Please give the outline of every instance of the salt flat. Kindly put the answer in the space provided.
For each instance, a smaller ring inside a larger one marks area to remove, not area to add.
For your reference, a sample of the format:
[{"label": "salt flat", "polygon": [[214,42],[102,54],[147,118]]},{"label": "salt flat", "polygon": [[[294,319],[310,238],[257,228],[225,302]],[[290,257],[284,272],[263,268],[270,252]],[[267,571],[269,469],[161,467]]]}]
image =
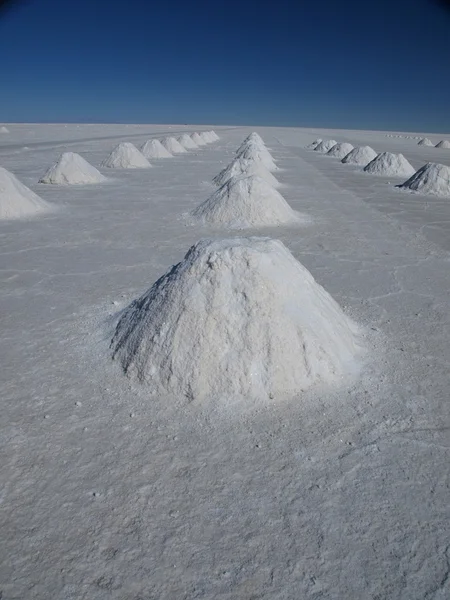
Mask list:
[{"label": "salt flat", "polygon": [[[359,378],[349,386],[309,391],[286,402],[214,404],[148,396],[146,388],[126,378],[110,357],[111,317],[142,293],[199,239],[229,237],[221,229],[189,224],[182,218],[213,192],[212,178],[232,160],[236,148],[253,127],[213,127],[222,139],[215,144],[152,163],[153,169],[111,170],[100,166],[116,144],[125,140],[139,147],[149,138],[201,131],[202,127],[135,125],[7,125],[10,132],[0,136],[0,165],[58,209],[33,220],[0,221],[1,265],[0,315],[2,343],[2,418],[0,587],[3,599],[120,600],[238,599],[360,599],[443,600],[450,596],[449,396],[450,298],[450,199],[407,193],[394,187],[399,181],[372,176],[340,161],[303,148],[318,136],[403,154],[416,169],[429,161],[450,165],[450,150],[417,145],[418,140],[386,137],[384,132],[257,128],[278,163],[281,192],[293,209],[312,217],[308,226],[255,229],[251,234],[277,237],[365,331],[367,358]],[[36,182],[64,151],[78,152],[109,179],[105,183],[87,186],[49,186]],[[425,134],[435,143],[450,136]]]}]

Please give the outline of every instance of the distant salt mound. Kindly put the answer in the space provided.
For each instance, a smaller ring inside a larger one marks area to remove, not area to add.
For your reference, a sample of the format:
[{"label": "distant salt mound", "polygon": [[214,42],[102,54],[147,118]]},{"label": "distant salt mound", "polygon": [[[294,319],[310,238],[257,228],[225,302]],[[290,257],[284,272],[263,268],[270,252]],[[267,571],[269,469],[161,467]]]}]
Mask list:
[{"label": "distant salt mound", "polygon": [[161,141],[162,144],[170,153],[175,154],[181,153],[185,153],[188,151],[173,137],[167,137],[162,140]]},{"label": "distant salt mound", "polygon": [[178,141],[184,148],[189,149],[196,149],[198,148],[198,144],[186,133],[184,134],[178,138]]},{"label": "distant salt mound", "polygon": [[305,223],[307,219],[302,215],[293,211],[282,195],[273,188],[263,179],[256,174],[239,178],[235,177],[229,180],[193,211],[192,216],[201,223],[217,225],[235,229]]},{"label": "distant salt mound", "polygon": [[422,138],[418,143],[418,145],[429,146],[434,146],[434,145],[431,140],[427,138]]},{"label": "distant salt mound", "polygon": [[206,144],[208,144],[212,142],[213,141],[211,137],[210,138],[210,133],[206,131],[204,131],[199,133],[200,136],[205,143]]},{"label": "distant salt mound", "polygon": [[397,187],[414,191],[424,194],[429,194],[446,197],[450,196],[450,167],[448,166],[436,163],[427,163],[405,182]]},{"label": "distant salt mound", "polygon": [[265,146],[253,142],[249,142],[243,145],[242,145],[236,156],[243,159],[256,161],[262,163],[266,169],[270,171],[274,171],[278,170],[278,168],[274,161],[272,156]]},{"label": "distant salt mound", "polygon": [[441,140],[435,147],[437,148],[450,149],[450,141],[446,140]]},{"label": "distant salt mound", "polygon": [[190,136],[197,146],[205,146],[206,144],[206,143],[200,135],[196,132],[195,132]]},{"label": "distant salt mound", "polygon": [[201,240],[191,247],[182,261],[170,269],[149,289],[123,311],[111,342],[112,354],[127,375],[148,386],[150,393],[163,393],[198,401],[264,401],[290,398],[315,385],[339,385],[346,376],[355,374],[361,352],[359,328],[342,310],[337,303],[280,241],[266,238],[251,237],[220,240]]},{"label": "distant salt mound", "polygon": [[75,185],[94,184],[103,182],[107,180],[98,170],[86,161],[83,157],[76,153],[70,152],[66,152],[61,155],[56,164],[51,167],[39,181],[39,183],[49,184],[70,185]]},{"label": "distant salt mound", "polygon": [[405,157],[401,154],[395,154],[388,152],[381,153],[374,159],[364,167],[364,171],[374,175],[400,177],[411,177],[415,172],[415,170]]},{"label": "distant salt mound", "polygon": [[317,138],[317,139],[308,145],[307,144],[306,149],[310,149],[313,150],[323,141],[322,138]]},{"label": "distant salt mound", "polygon": [[9,133],[9,131],[7,127],[5,126],[1,126],[0,129],[0,133]]},{"label": "distant salt mound", "polygon": [[328,156],[333,157],[340,159],[344,158],[347,154],[353,150],[353,145],[349,143],[344,142],[342,143],[338,143],[333,146],[327,153]]},{"label": "distant salt mound", "polygon": [[220,138],[217,133],[213,130],[212,129],[209,133],[211,134],[211,137],[213,141],[219,141],[220,139]]},{"label": "distant salt mound", "polygon": [[148,159],[154,159],[173,158],[172,154],[164,147],[158,139],[151,139],[144,143],[141,149],[142,154]]},{"label": "distant salt mound", "polygon": [[376,158],[377,154],[371,147],[367,146],[360,147],[356,147],[351,151],[343,158],[341,162],[345,164],[365,166],[375,158]]},{"label": "distant salt mound", "polygon": [[12,173],[1,167],[0,168],[0,219],[4,220],[13,219],[17,219],[35,216],[51,210],[51,207],[35,193],[19,181]]},{"label": "distant salt mound", "polygon": [[273,187],[279,187],[280,183],[269,170],[266,169],[262,163],[240,158],[236,158],[217,175],[213,178],[213,182],[218,186],[221,186],[234,177],[239,177],[251,175],[258,175]]},{"label": "distant salt mound", "polygon": [[337,143],[335,140],[324,140],[318,144],[314,149],[314,151],[321,153],[328,153],[329,150],[334,147]]},{"label": "distant salt mound", "polygon": [[147,159],[132,143],[126,142],[122,142],[116,146],[109,156],[102,164],[104,167],[121,169],[134,168],[150,168],[151,166]]}]

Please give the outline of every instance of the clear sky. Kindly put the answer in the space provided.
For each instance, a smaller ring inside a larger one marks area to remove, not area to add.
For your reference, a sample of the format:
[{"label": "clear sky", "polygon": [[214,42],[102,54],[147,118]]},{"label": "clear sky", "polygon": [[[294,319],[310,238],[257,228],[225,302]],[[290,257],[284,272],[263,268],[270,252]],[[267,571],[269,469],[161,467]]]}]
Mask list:
[{"label": "clear sky", "polygon": [[450,132],[450,10],[436,0],[277,0],[84,0],[16,0],[0,11],[0,121],[33,121],[248,124]]}]

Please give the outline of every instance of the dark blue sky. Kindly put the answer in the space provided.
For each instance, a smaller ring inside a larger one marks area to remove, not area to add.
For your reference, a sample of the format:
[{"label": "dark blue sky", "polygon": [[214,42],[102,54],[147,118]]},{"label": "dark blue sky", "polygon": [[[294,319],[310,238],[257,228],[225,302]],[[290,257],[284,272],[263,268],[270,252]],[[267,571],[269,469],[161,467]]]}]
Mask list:
[{"label": "dark blue sky", "polygon": [[281,0],[268,2],[264,0],[129,0],[125,3],[111,0],[18,0],[0,13],[0,121],[58,121],[247,124],[383,129],[450,132],[450,12],[433,0],[378,0],[372,3],[361,0]]}]

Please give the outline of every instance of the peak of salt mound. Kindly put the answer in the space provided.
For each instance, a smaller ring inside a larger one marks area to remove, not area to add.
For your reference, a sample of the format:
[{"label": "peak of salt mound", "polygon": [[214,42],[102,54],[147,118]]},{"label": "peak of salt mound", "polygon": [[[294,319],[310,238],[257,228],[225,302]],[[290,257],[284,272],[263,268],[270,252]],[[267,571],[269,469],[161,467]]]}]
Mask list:
[{"label": "peak of salt mound", "polygon": [[195,132],[190,136],[197,146],[205,146],[206,144],[206,143],[200,135],[199,133]]},{"label": "peak of salt mound", "polygon": [[254,142],[263,146],[265,146],[265,144],[261,136],[256,132],[251,132],[245,139],[243,143],[252,142]]},{"label": "peak of salt mound", "polygon": [[344,158],[352,149],[353,151],[353,145],[349,143],[344,142],[342,143],[338,143],[333,146],[327,153],[328,156],[334,157],[340,159]]},{"label": "peak of salt mound", "polygon": [[141,149],[142,154],[148,159],[155,159],[172,158],[172,154],[164,147],[158,139],[151,139],[144,143]]},{"label": "peak of salt mound", "polygon": [[434,146],[434,145],[430,139],[426,138],[422,138],[418,143],[418,145],[429,146]]},{"label": "peak of salt mound", "polygon": [[415,173],[415,170],[405,157],[401,154],[396,154],[388,152],[381,153],[364,167],[364,171],[374,175],[387,176],[409,177]]},{"label": "peak of salt mound", "polygon": [[434,147],[439,148],[450,149],[450,141],[446,140],[442,140]]},{"label": "peak of salt mound", "polygon": [[49,168],[48,170],[39,181],[39,183],[50,184],[70,185],[85,184],[94,184],[103,182],[107,180],[96,168],[86,161],[83,157],[76,153],[70,152],[66,152],[61,155],[56,164]]},{"label": "peak of salt mound", "polygon": [[186,133],[178,137],[178,141],[184,148],[189,149],[196,149],[198,148],[198,144]]},{"label": "peak of salt mound", "polygon": [[262,163],[240,158],[236,158],[217,175],[213,179],[213,183],[220,187],[233,177],[239,177],[251,175],[257,175],[269,183],[273,187],[279,187],[280,185],[279,181],[273,176],[271,172],[266,169]]},{"label": "peak of salt mound", "polygon": [[4,220],[11,219],[16,219],[34,216],[51,210],[50,206],[36,194],[17,179],[13,174],[0,166],[0,219]]},{"label": "peak of salt mound", "polygon": [[414,191],[424,194],[429,194],[446,197],[450,195],[450,167],[437,163],[428,163],[422,167],[411,177],[405,182],[397,187]]},{"label": "peak of salt mound", "polygon": [[187,151],[178,141],[175,137],[167,137],[161,140],[162,145],[171,153],[174,154],[182,153],[186,153]]},{"label": "peak of salt mound", "polygon": [[329,153],[327,152],[337,144],[338,143],[334,140],[324,140],[318,144],[314,149],[314,151],[322,153]]},{"label": "peak of salt mound", "polygon": [[274,171],[278,170],[278,168],[274,161],[272,156],[265,146],[261,146],[253,142],[249,142],[239,150],[236,156],[243,159],[256,161],[262,163],[266,169],[270,171]]},{"label": "peak of salt mound", "polygon": [[375,158],[377,154],[371,147],[367,146],[363,146],[361,147],[356,147],[351,151],[343,158],[341,162],[345,164],[365,166]]},{"label": "peak of salt mound", "polygon": [[314,150],[318,144],[319,144],[323,141],[322,138],[317,138],[317,139],[308,145],[307,144],[306,149],[309,149]]},{"label": "peak of salt mound", "polygon": [[113,150],[107,159],[101,165],[105,167],[122,169],[129,168],[151,168],[150,164],[143,154],[131,143],[127,142],[120,142]]},{"label": "peak of salt mound", "polygon": [[1,126],[0,129],[0,133],[9,133],[9,131],[7,127],[5,126]]},{"label": "peak of salt mound", "polygon": [[118,360],[126,375],[150,387],[150,393],[164,393],[199,401],[267,400],[289,398],[315,385],[339,385],[345,376],[355,374],[362,348],[359,344],[359,328],[342,310],[337,303],[280,241],[266,238],[251,237],[220,240],[202,240],[191,247],[181,262],[171,268],[140,297],[130,304],[122,313],[111,342],[113,358]]},{"label": "peak of salt mound", "polygon": [[285,224],[298,224],[306,222],[306,218],[293,210],[280,193],[273,188],[263,179],[256,174],[243,177],[230,179],[192,212],[192,216],[200,222],[223,226],[230,228],[239,229],[254,227],[273,226]]}]

